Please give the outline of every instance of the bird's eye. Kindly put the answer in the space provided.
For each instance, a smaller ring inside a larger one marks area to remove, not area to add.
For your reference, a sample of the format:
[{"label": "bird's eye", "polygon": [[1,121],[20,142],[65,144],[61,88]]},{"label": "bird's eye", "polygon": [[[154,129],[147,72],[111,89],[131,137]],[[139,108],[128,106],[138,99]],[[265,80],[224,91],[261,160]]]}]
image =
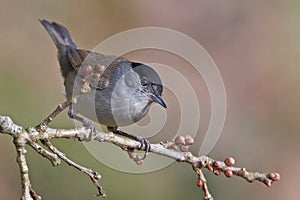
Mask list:
[{"label": "bird's eye", "polygon": [[141,80],[141,84],[142,86],[146,86],[148,83],[148,79],[146,77],[142,77]]}]

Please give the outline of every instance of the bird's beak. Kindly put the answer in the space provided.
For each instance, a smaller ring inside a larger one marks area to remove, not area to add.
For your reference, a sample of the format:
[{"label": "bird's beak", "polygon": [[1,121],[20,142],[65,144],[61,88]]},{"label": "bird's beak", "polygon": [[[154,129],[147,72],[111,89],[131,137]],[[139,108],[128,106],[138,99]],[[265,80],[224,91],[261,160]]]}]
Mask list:
[{"label": "bird's beak", "polygon": [[167,106],[165,102],[163,100],[161,96],[158,96],[154,94],[151,94],[151,99],[152,97],[153,101],[159,104],[165,108],[167,108]]}]

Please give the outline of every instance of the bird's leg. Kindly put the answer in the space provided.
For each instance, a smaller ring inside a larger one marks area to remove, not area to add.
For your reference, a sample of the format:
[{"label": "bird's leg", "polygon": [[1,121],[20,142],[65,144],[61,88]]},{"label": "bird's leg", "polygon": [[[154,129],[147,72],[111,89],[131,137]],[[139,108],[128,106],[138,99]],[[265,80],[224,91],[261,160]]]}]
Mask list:
[{"label": "bird's leg", "polygon": [[117,127],[112,127],[108,126],[107,129],[112,132],[119,135],[132,139],[141,143],[141,145],[139,149],[145,148],[145,152],[143,158],[140,160],[144,160],[147,156],[150,151],[151,145],[151,143],[146,139],[145,138],[133,135],[130,134],[122,131]]},{"label": "bird's leg", "polygon": [[91,140],[92,140],[92,136],[95,131],[95,127],[92,123],[92,122],[78,115],[77,114],[73,108],[73,106],[72,104],[69,108],[68,112],[68,116],[71,118],[81,122],[83,125],[83,126],[91,129],[91,131],[88,139]]}]

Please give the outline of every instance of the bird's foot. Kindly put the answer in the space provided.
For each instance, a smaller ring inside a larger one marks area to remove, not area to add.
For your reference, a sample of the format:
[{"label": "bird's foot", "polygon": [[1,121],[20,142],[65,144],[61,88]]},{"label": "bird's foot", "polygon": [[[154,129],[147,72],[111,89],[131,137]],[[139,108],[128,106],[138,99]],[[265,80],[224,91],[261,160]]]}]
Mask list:
[{"label": "bird's foot", "polygon": [[83,139],[86,141],[91,141],[93,136],[96,131],[96,129],[92,122],[82,117],[77,115],[74,110],[72,106],[72,104],[69,108],[68,113],[69,117],[78,121],[82,123],[83,125],[83,127],[91,129],[90,130],[90,132],[87,138]]},{"label": "bird's foot", "polygon": [[81,121],[83,124],[82,126],[87,129],[90,129],[90,132],[87,137],[83,138],[82,140],[86,141],[89,142],[87,141],[92,141],[94,134],[95,136],[96,130],[96,129],[92,122],[83,118],[83,120]]},{"label": "bird's foot", "polygon": [[90,131],[90,132],[87,138],[86,137],[86,141],[91,141],[93,137],[96,132],[96,128],[95,127],[91,121],[85,119],[85,123],[84,121],[83,126],[91,130]]},{"label": "bird's foot", "polygon": [[142,158],[140,159],[143,160],[148,156],[148,155],[151,149],[151,142],[150,144],[149,140],[146,139],[141,137],[135,136],[135,140],[141,143],[141,144],[139,148],[139,150],[144,149],[145,151],[145,152]]},{"label": "bird's foot", "polygon": [[146,151],[145,152],[142,158],[137,159],[140,160],[144,160],[148,155],[151,149],[151,143],[146,139],[145,138],[133,135],[127,133],[122,131],[117,127],[107,127],[109,131],[110,131],[116,134],[124,136],[128,138],[132,139],[141,143],[140,147],[137,149],[142,150]]}]

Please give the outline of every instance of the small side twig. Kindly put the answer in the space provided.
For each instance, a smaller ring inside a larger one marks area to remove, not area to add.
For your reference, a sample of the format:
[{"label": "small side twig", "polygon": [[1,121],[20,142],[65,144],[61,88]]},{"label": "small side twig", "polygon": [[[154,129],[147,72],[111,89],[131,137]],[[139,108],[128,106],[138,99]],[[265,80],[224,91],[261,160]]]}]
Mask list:
[{"label": "small side twig", "polygon": [[36,129],[42,132],[46,131],[45,130],[48,126],[51,121],[52,123],[52,120],[64,110],[72,104],[72,101],[66,100],[68,101],[63,102],[63,103],[58,105],[56,109],[47,117],[39,124],[36,127]]},{"label": "small side twig", "polygon": [[60,160],[56,154],[50,152],[45,149],[40,145],[34,142],[29,142],[29,145],[41,155],[46,158],[51,162],[53,166],[57,166],[61,163]]},{"label": "small side twig", "polygon": [[97,189],[98,191],[98,196],[104,197],[105,199],[106,195],[102,187],[97,181],[101,179],[101,175],[88,168],[82,166],[78,164],[66,157],[66,155],[60,151],[55,147],[53,145],[49,140],[45,139],[46,140],[42,140],[42,143],[48,147],[51,151],[68,164],[68,165],[73,167],[81,171],[90,177],[90,178]]},{"label": "small side twig", "polygon": [[[217,172],[215,171],[220,171],[224,173],[228,178],[232,177],[234,175],[238,176],[248,181],[248,182],[252,182],[256,180],[263,183],[267,186],[269,187],[271,186],[273,182],[281,180],[280,179],[280,174],[276,173],[269,173],[251,172],[246,169],[247,168],[234,167],[235,160],[231,157],[227,157],[224,161],[211,160],[209,164],[208,163],[208,168],[212,168],[212,171]],[[218,175],[218,174],[219,173],[215,174]]]},{"label": "small side twig", "polygon": [[30,194],[33,199],[34,200],[41,200],[41,197],[37,195],[37,194],[31,187],[30,190]]},{"label": "small side twig", "polygon": [[196,172],[198,176],[198,180],[197,185],[198,187],[202,187],[204,194],[204,198],[202,199],[207,200],[213,200],[213,198],[209,191],[207,184],[206,178],[205,177],[201,169],[197,167],[193,166],[194,171]]}]

